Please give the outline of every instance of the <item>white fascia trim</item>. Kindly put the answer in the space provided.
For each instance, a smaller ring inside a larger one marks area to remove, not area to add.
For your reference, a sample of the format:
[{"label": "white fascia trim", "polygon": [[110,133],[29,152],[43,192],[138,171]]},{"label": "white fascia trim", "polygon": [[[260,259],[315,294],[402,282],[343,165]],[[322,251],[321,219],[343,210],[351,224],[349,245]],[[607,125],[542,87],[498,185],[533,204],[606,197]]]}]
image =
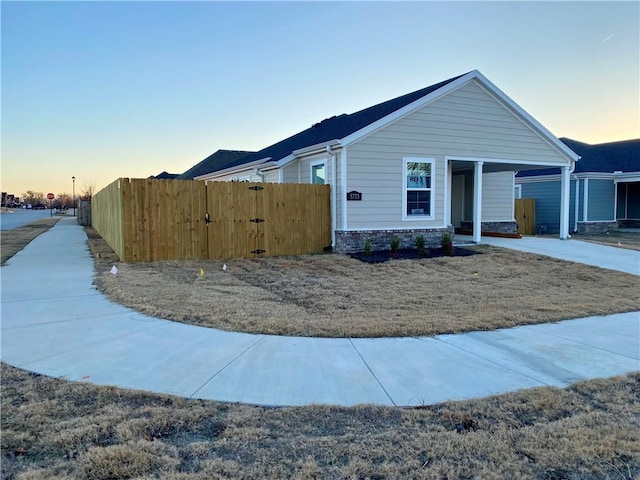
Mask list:
[{"label": "white fascia trim", "polygon": [[541,166],[549,168],[558,168],[570,166],[567,162],[550,162],[536,161],[524,160],[502,159],[475,157],[451,156],[445,156],[445,160],[474,162],[481,161],[486,164],[490,163],[503,164],[528,165],[537,166]]},{"label": "white fascia trim", "polygon": [[254,161],[249,163],[236,166],[213,172],[199,176],[193,178],[196,180],[209,180],[219,176],[230,174],[243,171],[262,164],[265,168],[277,165],[273,162],[269,162],[271,157],[266,157],[266,158]]},{"label": "white fascia trim", "polygon": [[331,146],[340,145],[340,141],[336,139],[305,147],[294,151],[290,154],[277,161],[276,164],[279,168],[287,165],[295,160],[300,157],[316,153],[326,152],[326,147]]},{"label": "white fascia trim", "polygon": [[334,139],[329,141],[320,143],[313,145],[301,148],[292,152],[293,155],[298,156],[311,153],[315,150],[326,151],[326,146],[332,146],[340,144],[340,140]]},{"label": "white fascia trim", "polygon": [[371,134],[389,124],[431,103],[465,84],[475,78],[478,72],[474,70],[463,76],[411,103],[400,109],[395,111],[384,117],[343,138],[341,142],[345,147]]},{"label": "white fascia trim", "polygon": [[630,182],[628,183],[635,182],[640,182],[640,172],[627,172],[623,173],[618,173],[614,174],[614,182],[617,183],[624,182],[622,183]]},{"label": "white fascia trim", "polygon": [[581,157],[562,142],[554,135],[508,96],[480,72],[475,70],[476,78],[488,89],[513,110],[534,128],[537,130],[560,151],[569,158],[574,161],[578,161]]}]

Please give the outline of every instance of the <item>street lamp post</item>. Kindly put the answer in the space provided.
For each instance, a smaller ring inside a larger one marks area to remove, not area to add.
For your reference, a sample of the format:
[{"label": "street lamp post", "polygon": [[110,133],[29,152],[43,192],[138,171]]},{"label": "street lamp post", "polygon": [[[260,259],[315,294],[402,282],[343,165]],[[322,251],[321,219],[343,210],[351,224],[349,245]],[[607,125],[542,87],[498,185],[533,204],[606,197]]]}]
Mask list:
[{"label": "street lamp post", "polygon": [[75,176],[72,176],[73,188],[73,215],[75,218],[76,214],[76,207],[75,188]]}]

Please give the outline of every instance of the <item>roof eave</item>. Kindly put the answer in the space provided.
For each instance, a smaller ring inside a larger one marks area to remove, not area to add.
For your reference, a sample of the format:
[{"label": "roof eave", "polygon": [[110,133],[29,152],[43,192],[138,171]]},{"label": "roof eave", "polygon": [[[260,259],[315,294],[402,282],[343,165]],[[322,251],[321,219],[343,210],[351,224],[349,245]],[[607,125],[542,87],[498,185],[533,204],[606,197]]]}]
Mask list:
[{"label": "roof eave", "polygon": [[220,170],[201,175],[193,178],[196,180],[205,180],[213,178],[219,176],[226,175],[241,171],[260,165],[264,166],[268,166],[275,165],[275,162],[270,161],[271,157],[267,157],[251,162]]}]

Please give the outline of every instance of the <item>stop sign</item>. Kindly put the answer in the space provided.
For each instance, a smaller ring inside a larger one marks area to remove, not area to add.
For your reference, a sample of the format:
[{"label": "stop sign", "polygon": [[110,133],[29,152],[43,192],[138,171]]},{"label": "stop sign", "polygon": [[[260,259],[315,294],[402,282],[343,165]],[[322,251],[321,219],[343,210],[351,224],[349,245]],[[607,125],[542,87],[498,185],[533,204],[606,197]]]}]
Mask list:
[{"label": "stop sign", "polygon": [[53,193],[48,193],[47,195],[47,199],[52,200],[56,197],[55,196]]}]

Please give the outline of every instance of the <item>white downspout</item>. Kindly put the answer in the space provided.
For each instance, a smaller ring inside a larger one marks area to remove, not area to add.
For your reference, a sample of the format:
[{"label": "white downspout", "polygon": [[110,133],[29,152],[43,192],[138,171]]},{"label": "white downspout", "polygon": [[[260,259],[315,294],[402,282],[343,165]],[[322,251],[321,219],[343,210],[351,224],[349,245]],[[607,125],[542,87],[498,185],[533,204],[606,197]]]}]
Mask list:
[{"label": "white downspout", "polygon": [[337,190],[336,186],[337,180],[337,173],[336,171],[337,157],[329,144],[326,148],[327,153],[331,156],[332,160],[331,165],[332,172],[331,193],[331,212],[332,218],[331,223],[332,227],[332,246],[335,250],[336,233],[337,219]]},{"label": "white downspout", "polygon": [[579,195],[580,181],[578,177],[576,175],[575,179],[576,183],[575,189],[574,214],[574,228],[572,232],[577,233],[578,229],[578,225],[579,205]]},{"label": "white downspout", "polygon": [[254,170],[254,174],[260,178],[260,182],[264,182],[264,174],[260,169],[256,167]]}]

